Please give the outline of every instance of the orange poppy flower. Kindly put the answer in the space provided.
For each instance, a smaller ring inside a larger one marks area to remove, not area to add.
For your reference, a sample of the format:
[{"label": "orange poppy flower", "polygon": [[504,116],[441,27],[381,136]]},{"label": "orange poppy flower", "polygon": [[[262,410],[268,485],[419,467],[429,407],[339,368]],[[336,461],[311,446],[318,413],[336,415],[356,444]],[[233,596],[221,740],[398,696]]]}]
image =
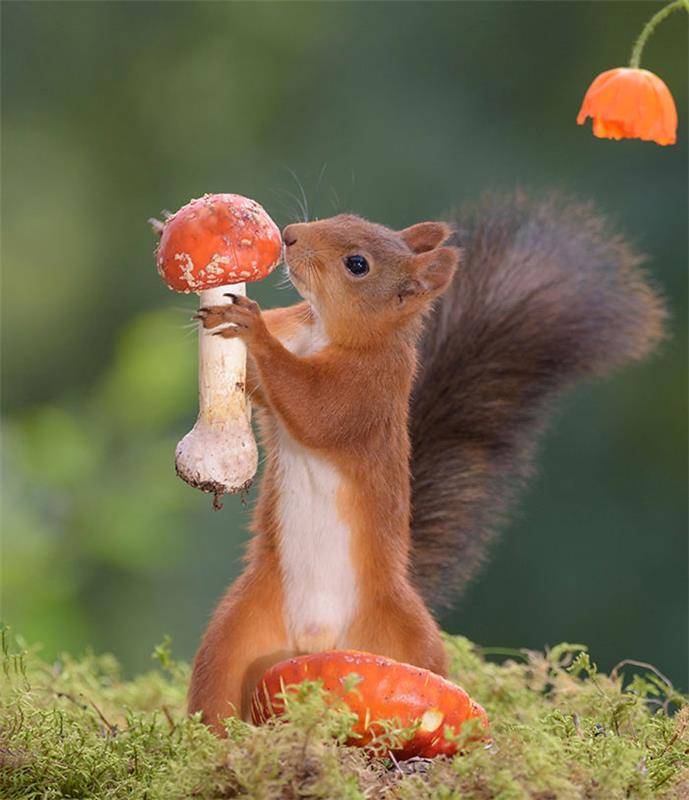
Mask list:
[{"label": "orange poppy flower", "polygon": [[673,98],[666,84],[657,76],[648,70],[636,68],[615,68],[602,73],[592,83],[585,96],[577,118],[577,124],[583,124],[588,116],[593,119],[593,134],[600,138],[637,138],[648,141],[654,141],[661,145],[674,144],[676,140],[677,112]]}]

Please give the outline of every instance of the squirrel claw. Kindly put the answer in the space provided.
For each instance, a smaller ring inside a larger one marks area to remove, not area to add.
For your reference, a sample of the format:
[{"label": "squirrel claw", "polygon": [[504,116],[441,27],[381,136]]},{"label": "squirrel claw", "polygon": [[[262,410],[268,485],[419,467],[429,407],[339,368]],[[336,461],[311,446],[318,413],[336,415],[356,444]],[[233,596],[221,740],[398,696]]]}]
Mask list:
[{"label": "squirrel claw", "polygon": [[165,222],[161,221],[156,218],[150,218],[147,220],[155,235],[162,236],[163,231],[165,227]]},{"label": "squirrel claw", "polygon": [[234,293],[228,292],[223,295],[231,299],[231,305],[236,306],[243,309],[250,310],[258,309],[258,305],[253,301],[244,295],[239,295]]}]

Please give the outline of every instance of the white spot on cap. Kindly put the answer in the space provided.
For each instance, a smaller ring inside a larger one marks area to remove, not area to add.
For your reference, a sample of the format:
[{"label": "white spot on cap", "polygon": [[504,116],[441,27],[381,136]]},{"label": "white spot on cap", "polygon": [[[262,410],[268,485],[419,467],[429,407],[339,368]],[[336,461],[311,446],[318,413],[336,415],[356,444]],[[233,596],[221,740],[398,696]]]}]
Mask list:
[{"label": "white spot on cap", "polygon": [[425,711],[422,716],[420,722],[420,730],[424,732],[432,732],[438,729],[442,723],[444,718],[443,712],[436,708],[432,708]]},{"label": "white spot on cap", "polygon": [[180,267],[182,280],[186,283],[190,290],[198,291],[200,287],[195,275],[194,274],[194,263],[189,253],[184,252],[180,253],[176,253],[173,260],[181,262]]}]

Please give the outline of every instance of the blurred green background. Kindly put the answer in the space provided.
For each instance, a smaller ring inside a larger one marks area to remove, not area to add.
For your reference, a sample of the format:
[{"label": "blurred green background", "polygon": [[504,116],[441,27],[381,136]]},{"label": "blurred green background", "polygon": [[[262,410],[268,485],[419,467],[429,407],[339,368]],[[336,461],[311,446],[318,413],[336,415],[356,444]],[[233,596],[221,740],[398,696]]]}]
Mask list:
[{"label": "blurred green background", "polygon": [[[3,448],[2,617],[31,641],[43,641],[46,651],[112,650],[131,672],[148,666],[151,647],[169,632],[178,655],[190,658],[216,599],[238,572],[249,511],[234,497],[216,514],[208,497],[188,488],[173,473],[174,443],[194,422],[196,401],[194,298],[169,294],[155,272],[148,218],[208,191],[234,191],[262,202],[281,226],[296,218],[302,184],[313,217],[348,209],[399,228],[440,214],[490,188],[557,187],[594,199],[644,251],[673,312],[672,337],[657,356],[606,381],[581,387],[569,397],[544,443],[540,473],[482,574],[442,624],[485,645],[538,648],[564,640],[586,642],[603,668],[629,656],[654,663],[687,690],[687,109],[686,15],[665,21],[647,48],[644,64],[664,77],[679,103],[680,141],[676,147],[599,140],[573,122],[584,91],[598,72],[624,63],[642,23],[663,4],[643,2],[256,2],[3,2],[2,7]],[[296,296],[275,275],[252,291],[264,306],[292,303]]]}]

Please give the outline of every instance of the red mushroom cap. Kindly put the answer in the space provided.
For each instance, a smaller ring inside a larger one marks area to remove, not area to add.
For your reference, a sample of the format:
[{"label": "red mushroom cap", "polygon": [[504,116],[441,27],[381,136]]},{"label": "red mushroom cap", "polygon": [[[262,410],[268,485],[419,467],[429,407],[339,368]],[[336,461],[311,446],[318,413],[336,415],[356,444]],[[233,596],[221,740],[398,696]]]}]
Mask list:
[{"label": "red mushroom cap", "polygon": [[[431,758],[439,754],[452,755],[458,750],[458,743],[452,737],[446,738],[445,731],[447,726],[457,736],[465,722],[478,719],[478,730],[471,733],[467,741],[479,741],[488,739],[487,729],[488,721],[485,710],[460,687],[430,671],[384,657],[360,651],[344,650],[326,652],[296,657],[276,664],[263,675],[252,696],[251,713],[253,724],[260,724],[284,712],[285,704],[280,695],[289,686],[308,680],[320,680],[327,691],[341,698],[359,718],[353,729],[354,736],[347,743],[351,745],[368,745],[376,734],[383,733],[377,721],[396,719],[405,727],[418,722],[418,731],[395,754],[404,759],[416,756]],[[351,673],[358,674],[362,680],[352,691],[345,691],[344,678]]]},{"label": "red mushroom cap", "polygon": [[261,205],[251,199],[239,195],[225,194],[209,194],[189,202],[166,221],[156,253],[156,264],[159,273],[170,289],[186,293],[203,291],[211,288],[235,283],[257,281],[267,276],[280,261],[282,242],[280,231]]}]

